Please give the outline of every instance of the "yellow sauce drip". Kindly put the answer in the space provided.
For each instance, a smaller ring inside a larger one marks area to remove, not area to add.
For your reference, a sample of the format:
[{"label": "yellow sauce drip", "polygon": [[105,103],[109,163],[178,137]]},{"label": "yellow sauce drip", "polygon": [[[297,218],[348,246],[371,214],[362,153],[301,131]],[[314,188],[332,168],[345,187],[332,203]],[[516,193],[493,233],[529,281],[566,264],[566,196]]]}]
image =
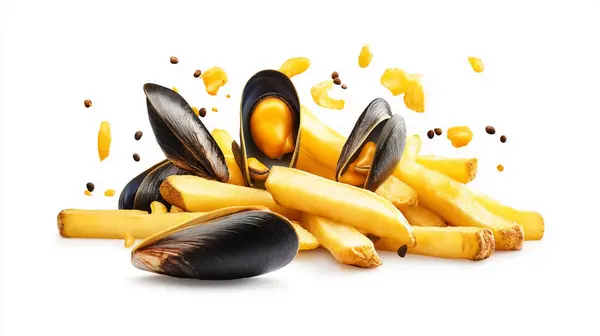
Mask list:
[{"label": "yellow sauce drip", "polygon": [[251,135],[255,145],[267,156],[272,159],[279,159],[284,155],[293,152],[295,148],[295,140],[293,136],[293,114],[291,108],[281,99],[274,97],[268,97],[259,102],[253,111],[250,120],[250,127]]},{"label": "yellow sauce drip", "polygon": [[109,122],[103,121],[100,126],[98,134],[97,150],[99,155],[100,161],[102,161],[109,156],[111,143],[112,139],[111,134],[111,130]]},{"label": "yellow sauce drip", "polygon": [[458,148],[463,147],[469,144],[473,138],[473,134],[471,130],[466,126],[457,126],[448,129],[447,133],[447,137],[452,143],[453,147]]},{"label": "yellow sauce drip", "polygon": [[150,206],[151,209],[150,213],[153,214],[158,214],[167,213],[167,209],[165,205],[161,202],[157,201],[153,201]]},{"label": "yellow sauce drip", "polygon": [[104,194],[105,196],[109,197],[113,197],[115,194],[115,190],[113,189],[107,189]]},{"label": "yellow sauce drip", "polygon": [[381,84],[385,87],[391,92],[393,96],[396,96],[404,93],[408,90],[409,86],[409,80],[406,73],[403,70],[395,68],[389,68],[385,70],[380,79]]},{"label": "yellow sauce drip", "polygon": [[483,71],[484,71],[484,65],[481,59],[480,59],[476,57],[468,57],[468,60],[471,66],[475,72],[479,73]]},{"label": "yellow sauce drip", "polygon": [[135,241],[135,238],[130,235],[131,234],[125,233],[124,234],[124,246],[127,248],[129,248],[134,245]]},{"label": "yellow sauce drip", "polygon": [[359,154],[356,160],[348,166],[348,168],[340,178],[340,182],[356,186],[363,186],[365,182],[367,174],[370,169],[372,163],[376,148],[376,144],[371,141],[364,145]]},{"label": "yellow sauce drip", "polygon": [[332,88],[333,84],[333,80],[326,80],[311,88],[311,95],[315,103],[320,106],[325,108],[332,109],[336,109],[340,110],[344,108],[345,100],[340,99],[340,100],[329,97],[329,92]]},{"label": "yellow sauce drip", "polygon": [[359,66],[362,68],[366,68],[370,63],[372,59],[372,53],[368,44],[364,46],[363,46],[359,55],[358,62]]},{"label": "yellow sauce drip", "polygon": [[201,77],[205,85],[207,93],[214,96],[217,95],[219,89],[228,82],[227,76],[223,69],[216,67],[212,67],[204,72]]},{"label": "yellow sauce drip", "polygon": [[287,77],[291,78],[306,71],[310,66],[310,59],[303,57],[298,57],[289,59],[280,67],[279,71],[286,75]]}]

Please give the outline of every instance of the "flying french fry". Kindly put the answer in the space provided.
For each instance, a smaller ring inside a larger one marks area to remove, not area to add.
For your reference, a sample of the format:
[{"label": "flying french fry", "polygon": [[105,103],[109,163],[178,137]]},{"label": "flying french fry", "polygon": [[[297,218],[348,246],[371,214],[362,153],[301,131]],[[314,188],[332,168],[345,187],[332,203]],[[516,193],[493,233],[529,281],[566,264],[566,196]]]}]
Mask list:
[{"label": "flying french fry", "polygon": [[326,248],[340,263],[366,268],[379,267],[382,263],[376,251],[372,241],[365,236],[356,229],[350,226],[335,222],[331,220],[315,215],[304,213],[301,221],[304,227],[318,239],[322,246]]},{"label": "flying french fry", "polygon": [[[442,258],[461,259],[467,259],[475,261],[486,259],[494,252],[495,248],[494,236],[491,230],[487,229],[472,227],[412,227],[417,241],[417,246],[408,248],[408,253]],[[406,242],[382,238],[375,240],[375,249],[396,252]]]}]

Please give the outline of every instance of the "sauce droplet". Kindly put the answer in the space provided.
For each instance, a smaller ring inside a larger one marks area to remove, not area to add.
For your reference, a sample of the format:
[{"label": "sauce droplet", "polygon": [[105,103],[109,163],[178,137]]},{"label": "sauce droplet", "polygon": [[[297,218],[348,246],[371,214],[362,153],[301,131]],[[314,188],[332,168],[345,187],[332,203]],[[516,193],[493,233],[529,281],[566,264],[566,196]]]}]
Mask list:
[{"label": "sauce droplet", "polygon": [[315,103],[320,106],[325,108],[332,109],[336,109],[340,110],[344,108],[345,102],[343,99],[334,99],[329,96],[329,92],[333,86],[333,80],[326,80],[322,82],[311,88],[311,95]]},{"label": "sauce droplet", "polygon": [[218,67],[212,67],[204,72],[201,76],[206,88],[207,93],[214,96],[217,95],[219,89],[228,82],[228,77],[224,70]]}]

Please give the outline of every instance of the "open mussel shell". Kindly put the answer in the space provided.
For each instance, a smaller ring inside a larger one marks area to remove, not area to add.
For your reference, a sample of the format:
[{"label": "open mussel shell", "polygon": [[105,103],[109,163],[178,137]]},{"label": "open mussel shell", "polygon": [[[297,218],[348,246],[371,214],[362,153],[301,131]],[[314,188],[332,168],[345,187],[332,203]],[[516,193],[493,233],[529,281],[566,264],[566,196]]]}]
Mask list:
[{"label": "open mussel shell", "polygon": [[298,237],[290,221],[284,217],[261,207],[230,207],[211,212],[151,236],[140,243],[132,252],[132,264],[139,269],[172,277],[211,280],[224,280],[245,278],[257,276],[277,270],[289,264],[297,254],[299,246]]},{"label": "open mussel shell", "polygon": [[342,149],[342,151],[338,159],[336,170],[336,178],[337,182],[346,171],[352,162],[356,160],[363,147],[369,142],[373,142],[376,144],[374,156],[368,171],[363,187],[369,190],[374,191],[389,178],[400,161],[403,153],[406,141],[406,126],[403,117],[397,114],[393,115],[390,106],[383,98],[376,98],[367,106],[357,121]]},{"label": "open mussel shell", "polygon": [[[293,84],[289,78],[281,72],[274,70],[264,70],[257,73],[250,78],[246,84],[243,90],[241,102],[240,125],[241,154],[242,162],[241,170],[248,186],[260,188],[264,188],[264,181],[254,180],[251,178],[247,163],[249,158],[254,157],[269,169],[274,166],[279,166],[294,167],[297,161],[300,144],[300,122],[301,110],[299,98],[295,88]],[[275,97],[280,99],[290,108],[292,116],[292,136],[295,141],[293,151],[284,155],[279,159],[273,159],[266,155],[254,142],[251,129],[251,118],[254,111],[258,104],[263,100],[271,97]]]},{"label": "open mussel shell", "polygon": [[150,204],[154,201],[162,202],[169,210],[171,206],[161,195],[159,189],[161,184],[168,177],[172,175],[186,175],[190,173],[174,165],[166,159],[149,168],[132,179],[124,188],[120,195],[118,205],[119,209],[133,209],[147,211],[151,210]]},{"label": "open mussel shell", "polygon": [[146,98],[149,120],[157,141],[168,160],[176,166],[194,175],[227,183],[229,179],[229,174],[224,156],[218,145],[205,126],[195,114],[184,98],[176,92],[168,88],[155,84],[148,83],[143,86]]}]

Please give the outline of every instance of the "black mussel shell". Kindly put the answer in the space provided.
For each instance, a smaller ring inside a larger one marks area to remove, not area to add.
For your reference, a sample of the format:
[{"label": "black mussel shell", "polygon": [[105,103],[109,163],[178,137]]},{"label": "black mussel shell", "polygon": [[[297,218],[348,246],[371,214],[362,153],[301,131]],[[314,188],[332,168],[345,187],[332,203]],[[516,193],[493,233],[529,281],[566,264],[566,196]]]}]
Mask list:
[{"label": "black mussel shell", "polygon": [[125,187],[121,193],[119,200],[119,209],[133,209],[147,211],[151,210],[150,206],[153,201],[158,201],[162,203],[170,210],[171,205],[164,199],[160,193],[159,188],[166,178],[172,175],[186,175],[190,173],[174,165],[167,160],[163,160],[140,174],[130,181]]},{"label": "black mussel shell", "polygon": [[175,165],[191,174],[206,178],[226,182],[230,179],[224,156],[218,145],[205,126],[195,114],[192,109],[182,96],[170,89],[159,85],[149,83],[144,85],[149,118],[156,140],[167,158]]},{"label": "black mussel shell", "polygon": [[[297,161],[300,144],[300,112],[301,108],[299,98],[295,88],[288,76],[276,70],[264,70],[257,73],[250,78],[246,84],[243,90],[241,102],[240,125],[240,133],[242,160],[243,166],[240,167],[248,186],[260,188],[264,188],[264,181],[255,181],[250,178],[249,171],[247,165],[247,158],[254,157],[257,159],[269,169],[273,166],[279,166],[294,167]],[[291,109],[293,116],[293,136],[295,140],[295,148],[293,152],[285,155],[279,160],[272,159],[267,156],[254,144],[250,128],[250,118],[254,109],[261,100],[268,97],[277,97],[286,103]]]},{"label": "black mussel shell", "polygon": [[232,207],[217,210],[174,227],[150,237],[139,244],[132,252],[132,264],[138,269],[179,278],[189,278],[209,280],[225,280],[246,278],[257,276],[277,270],[289,264],[297,254],[299,246],[298,236],[289,220],[282,216],[261,207]]},{"label": "black mussel shell", "polygon": [[342,149],[336,168],[336,180],[339,180],[341,176],[345,173],[351,163],[356,160],[362,148],[367,142],[372,141],[376,143],[376,148],[374,157],[363,187],[369,190],[374,191],[392,175],[394,169],[400,161],[402,156],[406,140],[406,128],[404,120],[400,115],[392,113],[390,105],[383,98],[376,98],[367,106],[357,121]]}]

